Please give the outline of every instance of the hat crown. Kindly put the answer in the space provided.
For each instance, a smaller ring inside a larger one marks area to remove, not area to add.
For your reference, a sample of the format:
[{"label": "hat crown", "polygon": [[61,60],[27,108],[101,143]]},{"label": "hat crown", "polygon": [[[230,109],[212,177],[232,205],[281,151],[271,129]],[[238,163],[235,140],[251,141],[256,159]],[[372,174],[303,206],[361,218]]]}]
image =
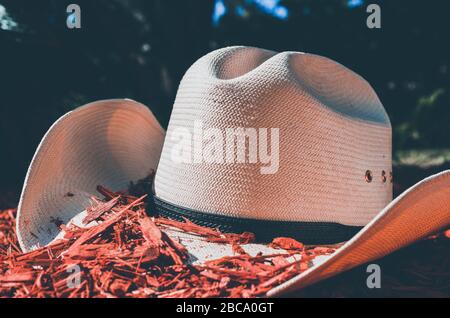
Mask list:
[{"label": "hat crown", "polygon": [[[180,83],[155,180],[155,194],[158,198],[179,206],[211,214],[267,220],[318,222],[333,222],[348,225],[364,225],[392,199],[391,168],[391,125],[383,106],[370,85],[358,75],[332,60],[316,55],[294,52],[277,52],[247,47],[231,47],[215,51],[199,59],[187,72]],[[227,139],[230,129],[244,134],[246,142],[239,144],[238,139]],[[204,157],[205,152],[211,154],[211,144],[215,145],[212,161]],[[173,155],[182,148],[185,156],[180,161]],[[237,160],[240,151],[245,153],[245,162]],[[230,148],[236,152],[232,157],[226,157]],[[180,139],[180,132],[187,133]],[[233,141],[231,147],[227,140]],[[278,151],[278,158],[273,154]]]},{"label": "hat crown", "polygon": [[278,86],[284,82],[290,85],[297,85],[324,105],[335,111],[349,117],[387,125],[390,125],[389,118],[381,102],[369,83],[360,76],[339,63],[322,56],[299,52],[277,52],[251,47],[238,46],[221,49],[211,52],[194,63],[185,75],[180,85],[181,90],[184,83],[190,87],[190,83],[200,76],[204,76],[206,83],[211,84],[215,90],[219,87],[235,87],[239,85],[246,86],[250,85],[254,87],[252,93],[262,92],[270,90],[270,85]]}]

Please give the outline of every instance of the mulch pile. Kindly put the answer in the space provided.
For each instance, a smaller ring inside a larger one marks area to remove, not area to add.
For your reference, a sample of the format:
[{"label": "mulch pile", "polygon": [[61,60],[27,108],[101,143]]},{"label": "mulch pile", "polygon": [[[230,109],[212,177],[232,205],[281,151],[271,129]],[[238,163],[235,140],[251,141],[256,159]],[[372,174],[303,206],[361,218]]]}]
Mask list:
[{"label": "mulch pile", "polygon": [[[65,232],[64,238],[28,253],[22,253],[18,245],[15,229],[15,209],[0,211],[0,297],[249,297],[262,296],[270,289],[311,267],[311,260],[318,256],[334,253],[335,248],[306,246],[290,238],[276,238],[268,245],[281,251],[270,255],[248,255],[241,246],[256,240],[252,233],[231,234],[197,225],[187,220],[181,222],[159,217],[150,217],[145,204],[145,195],[140,197],[112,192],[102,187],[97,188],[104,199],[92,198],[92,206],[87,208],[87,216],[82,222],[86,224],[96,221],[95,226],[82,228],[72,225],[59,225]],[[235,255],[205,262],[201,264],[191,264],[187,250],[180,242],[169,237],[163,230],[168,227],[199,236],[210,242],[231,244]]]}]

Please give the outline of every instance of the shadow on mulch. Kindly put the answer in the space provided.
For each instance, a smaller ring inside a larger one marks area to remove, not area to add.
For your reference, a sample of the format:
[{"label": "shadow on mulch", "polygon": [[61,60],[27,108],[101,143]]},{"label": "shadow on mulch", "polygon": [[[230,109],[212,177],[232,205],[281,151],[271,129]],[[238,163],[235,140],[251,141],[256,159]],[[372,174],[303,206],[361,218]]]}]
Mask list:
[{"label": "shadow on mulch", "polygon": [[0,192],[0,210],[2,210],[16,208],[18,203],[19,199],[18,195],[11,191]]},{"label": "shadow on mulch", "polygon": [[[308,287],[294,293],[290,293],[285,297],[412,297],[450,297],[450,240],[445,238],[436,238],[418,242],[371,263],[380,265],[381,271],[381,289],[368,289],[366,282],[369,275],[366,271],[368,264],[363,265],[354,269]],[[433,174],[450,168],[450,163],[445,164],[425,169],[414,166],[400,166],[394,167],[394,174],[396,181],[401,180],[401,186],[396,182],[394,186],[394,198],[413,184]],[[17,195],[3,192],[0,198],[0,209],[16,207]]]},{"label": "shadow on mulch", "polygon": [[[437,238],[418,242],[371,263],[380,265],[381,271],[381,289],[368,289],[366,282],[369,275],[366,271],[368,264],[363,265],[334,277],[318,283],[297,292],[287,295],[287,297],[450,297],[450,240]],[[422,179],[450,168],[450,163],[447,162],[443,164],[426,168],[415,166],[394,166],[394,198]]]},{"label": "shadow on mulch", "polygon": [[298,292],[292,293],[286,297],[450,297],[450,239],[432,239],[418,242],[412,245],[371,263],[380,265],[381,271],[381,289],[369,289],[365,283],[370,274],[366,273],[368,263],[352,270],[306,288]]},{"label": "shadow on mulch", "polygon": [[415,165],[393,165],[394,183],[394,191],[393,196],[396,197],[415,184],[420,181],[430,176],[441,172],[446,170],[450,170],[450,162],[446,162],[439,165],[435,165],[427,167],[422,167]]}]

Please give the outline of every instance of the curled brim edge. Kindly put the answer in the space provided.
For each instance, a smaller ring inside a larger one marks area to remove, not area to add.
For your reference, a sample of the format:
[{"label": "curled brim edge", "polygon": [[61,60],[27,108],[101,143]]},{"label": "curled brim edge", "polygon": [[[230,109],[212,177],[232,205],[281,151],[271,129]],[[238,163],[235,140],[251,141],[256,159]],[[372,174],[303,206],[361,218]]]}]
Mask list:
[{"label": "curled brim edge", "polygon": [[[131,100],[106,100],[85,105],[63,116],[53,124],[39,145],[28,170],[19,204],[17,220],[17,232],[21,248],[26,251],[48,244],[60,234],[60,229],[51,221],[57,218],[64,223],[76,219],[89,203],[90,197],[96,194],[96,186],[100,184],[115,190],[122,190],[131,182],[145,177],[148,172],[156,169],[164,140],[164,131],[146,106]],[[448,170],[424,179],[404,192],[387,206],[367,225],[333,254],[319,258],[311,268],[268,292],[267,296],[273,297],[302,288],[362,264],[375,260],[431,234],[450,224],[450,171]],[[206,242],[191,236],[169,231],[169,235],[177,237],[187,248],[197,261],[232,254],[231,247]],[[251,254],[261,251],[271,252],[263,244],[250,244],[242,246]]]}]

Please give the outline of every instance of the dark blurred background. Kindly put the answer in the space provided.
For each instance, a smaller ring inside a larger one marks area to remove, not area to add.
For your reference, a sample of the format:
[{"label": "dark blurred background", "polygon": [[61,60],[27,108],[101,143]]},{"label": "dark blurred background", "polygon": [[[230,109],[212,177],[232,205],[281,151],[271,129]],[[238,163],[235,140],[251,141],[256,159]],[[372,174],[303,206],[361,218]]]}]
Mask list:
[{"label": "dark blurred background", "polygon": [[[450,151],[450,38],[450,2],[445,0],[420,1],[404,0],[377,1],[355,0],[119,0],[0,0],[0,180],[1,206],[16,201],[30,160],[43,134],[58,117],[77,106],[100,99],[128,97],[137,100],[149,106],[163,125],[167,125],[179,81],[186,70],[195,60],[211,50],[230,45],[250,45],[279,51],[286,50],[306,51],[330,57],[359,73],[371,83],[385,106],[393,124],[396,184],[394,189],[397,193],[428,174],[449,167]],[[78,3],[82,10],[82,29],[72,31],[66,27],[66,6],[71,3]],[[369,3],[380,4],[382,29],[368,29],[366,25],[366,8]]]}]

